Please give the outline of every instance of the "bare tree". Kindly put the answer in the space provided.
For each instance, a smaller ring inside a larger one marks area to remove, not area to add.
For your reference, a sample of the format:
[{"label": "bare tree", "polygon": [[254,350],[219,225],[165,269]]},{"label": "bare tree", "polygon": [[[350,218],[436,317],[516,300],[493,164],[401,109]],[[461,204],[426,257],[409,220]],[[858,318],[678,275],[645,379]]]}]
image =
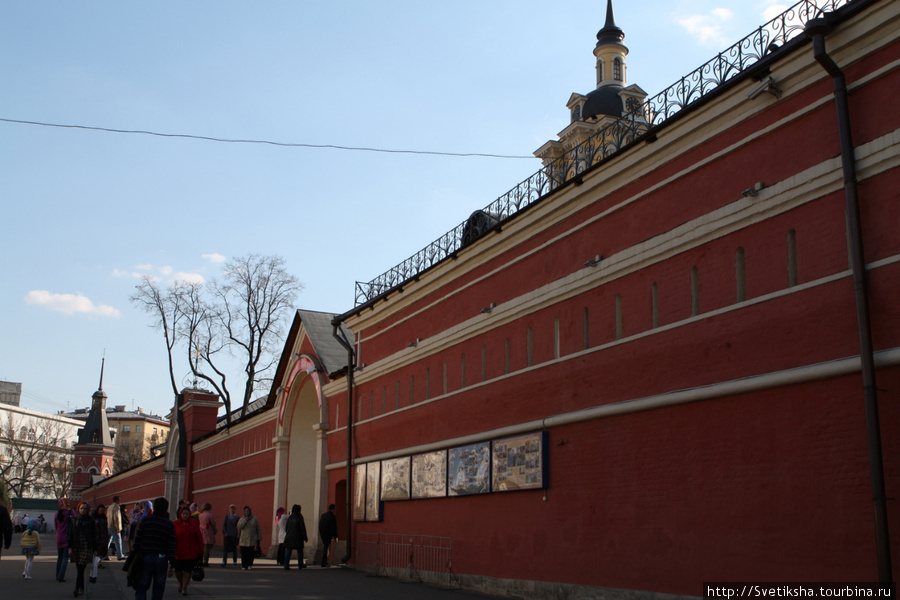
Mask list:
[{"label": "bare tree", "polygon": [[71,479],[72,461],[72,452],[67,440],[71,433],[66,426],[52,419],[33,420],[29,421],[14,418],[13,413],[8,413],[6,422],[2,426],[0,433],[0,451],[4,457],[0,464],[0,475],[12,497],[25,497],[26,495],[63,497],[60,492],[68,493],[68,483],[65,479]]},{"label": "bare tree", "polygon": [[237,354],[242,357],[245,377],[242,410],[244,416],[257,386],[267,387],[272,381],[271,373],[278,359],[278,351],[286,315],[292,308],[295,297],[302,287],[298,280],[284,269],[284,260],[277,256],[250,255],[244,258],[234,259],[225,265],[224,282],[214,285],[214,293],[218,299],[222,310],[218,312],[219,323],[231,345],[238,349]]},{"label": "bare tree", "polygon": [[178,395],[179,391],[175,376],[175,361],[173,355],[175,346],[185,335],[182,329],[189,316],[190,309],[185,306],[187,299],[200,294],[201,284],[190,284],[178,281],[167,289],[162,288],[155,279],[149,276],[144,276],[140,285],[136,286],[136,292],[129,298],[144,311],[151,315],[153,321],[151,326],[163,332],[168,357],[169,375],[174,397]]},{"label": "bare tree", "polygon": [[232,259],[223,267],[223,280],[209,285],[176,283],[164,290],[154,279],[144,278],[131,300],[154,317],[153,326],[163,331],[169,359],[169,375],[175,396],[178,392],[175,375],[175,348],[180,345],[187,365],[196,379],[208,382],[225,404],[226,418],[230,421],[233,397],[229,387],[228,367],[237,359],[242,370],[241,416],[245,415],[253,395],[271,381],[271,372],[278,359],[278,350],[286,319],[303,284],[285,270],[282,257],[251,254],[245,257]]},{"label": "bare tree", "polygon": [[129,440],[118,441],[113,458],[113,474],[122,472],[140,464],[149,457],[149,451],[145,451],[142,438]]},{"label": "bare tree", "polygon": [[45,476],[49,481],[52,486],[54,498],[64,498],[68,497],[71,490],[72,479],[74,472],[74,454],[70,452],[58,453],[51,456],[50,461],[45,469]]}]

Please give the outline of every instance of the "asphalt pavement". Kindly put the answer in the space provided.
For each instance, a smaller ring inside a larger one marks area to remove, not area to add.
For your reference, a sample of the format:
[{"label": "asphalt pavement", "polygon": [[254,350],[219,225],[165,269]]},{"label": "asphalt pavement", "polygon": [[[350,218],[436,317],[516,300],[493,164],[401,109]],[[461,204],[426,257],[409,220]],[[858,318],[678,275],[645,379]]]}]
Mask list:
[{"label": "asphalt pavement", "polygon": [[[496,598],[473,592],[421,583],[409,583],[386,577],[372,577],[350,568],[335,566],[324,568],[311,566],[299,571],[294,565],[288,572],[269,559],[257,559],[251,571],[241,571],[239,564],[222,568],[218,562],[207,568],[204,581],[190,583],[186,598],[211,599],[273,599],[288,598],[303,600],[464,600]],[[74,565],[69,564],[65,583],[55,580],[56,550],[50,535],[42,536],[45,552],[35,558],[31,581],[23,578],[24,557],[18,551],[18,540],[0,556],[0,597],[30,600],[73,598],[76,576]],[[83,598],[90,600],[118,600],[134,598],[134,590],[126,585],[125,573],[122,569],[124,561],[111,560],[102,563],[96,583],[86,583]],[[168,578],[164,598],[181,598],[175,577]]]}]

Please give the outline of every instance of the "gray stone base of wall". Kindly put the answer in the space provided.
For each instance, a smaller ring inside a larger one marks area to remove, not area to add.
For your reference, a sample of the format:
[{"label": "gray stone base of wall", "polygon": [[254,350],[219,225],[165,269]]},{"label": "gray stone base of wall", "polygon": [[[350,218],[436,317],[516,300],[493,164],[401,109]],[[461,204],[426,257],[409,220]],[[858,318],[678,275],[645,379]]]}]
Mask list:
[{"label": "gray stone base of wall", "polygon": [[448,589],[463,589],[500,597],[528,600],[697,600],[698,596],[685,596],[638,590],[608,588],[552,582],[496,578],[492,577],[449,573],[426,572],[394,569],[379,569],[377,574],[372,566],[350,564],[346,566],[368,573],[390,577],[404,581],[420,581],[426,584]]}]

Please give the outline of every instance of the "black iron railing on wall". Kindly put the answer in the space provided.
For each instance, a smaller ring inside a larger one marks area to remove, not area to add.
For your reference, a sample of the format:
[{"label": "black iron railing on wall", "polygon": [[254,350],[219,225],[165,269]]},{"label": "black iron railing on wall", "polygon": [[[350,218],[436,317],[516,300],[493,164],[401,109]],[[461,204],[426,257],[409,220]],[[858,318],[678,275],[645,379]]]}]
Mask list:
[{"label": "black iron railing on wall", "polygon": [[369,282],[356,282],[355,306],[360,306],[411,279],[441,261],[450,257],[485,231],[489,230],[598,163],[618,152],[652,128],[660,126],[685,108],[739,74],[802,33],[807,22],[855,1],[851,0],[801,0],[785,11],[658,94],[649,98],[622,118],[599,130],[589,138],[511,189],[486,207],[409,258]]}]

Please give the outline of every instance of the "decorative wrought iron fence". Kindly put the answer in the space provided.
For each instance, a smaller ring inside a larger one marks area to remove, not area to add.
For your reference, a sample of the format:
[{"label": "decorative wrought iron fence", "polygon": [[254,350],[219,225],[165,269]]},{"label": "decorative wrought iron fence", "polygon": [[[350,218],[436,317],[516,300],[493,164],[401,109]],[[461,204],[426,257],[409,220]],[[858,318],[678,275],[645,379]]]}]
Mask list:
[{"label": "decorative wrought iron fence", "polygon": [[[583,143],[573,148],[490,204],[483,210],[501,223],[522,209],[542,198],[562,184],[571,180],[594,165],[618,152],[652,128],[661,125],[681,111],[801,34],[807,22],[855,1],[851,0],[801,0],[785,11],[658,94],[645,100],[643,104],[608,126],[599,130]],[[355,307],[363,304],[398,286],[439,262],[453,255],[472,239],[464,235],[469,229],[465,221],[411,257],[369,282],[356,282]]]},{"label": "decorative wrought iron fence", "polygon": [[434,583],[446,582],[452,586],[455,578],[452,569],[452,538],[445,537],[411,534],[399,534],[359,532],[358,547],[355,560],[356,564],[371,570],[374,576],[392,576],[415,581],[425,580]]}]

